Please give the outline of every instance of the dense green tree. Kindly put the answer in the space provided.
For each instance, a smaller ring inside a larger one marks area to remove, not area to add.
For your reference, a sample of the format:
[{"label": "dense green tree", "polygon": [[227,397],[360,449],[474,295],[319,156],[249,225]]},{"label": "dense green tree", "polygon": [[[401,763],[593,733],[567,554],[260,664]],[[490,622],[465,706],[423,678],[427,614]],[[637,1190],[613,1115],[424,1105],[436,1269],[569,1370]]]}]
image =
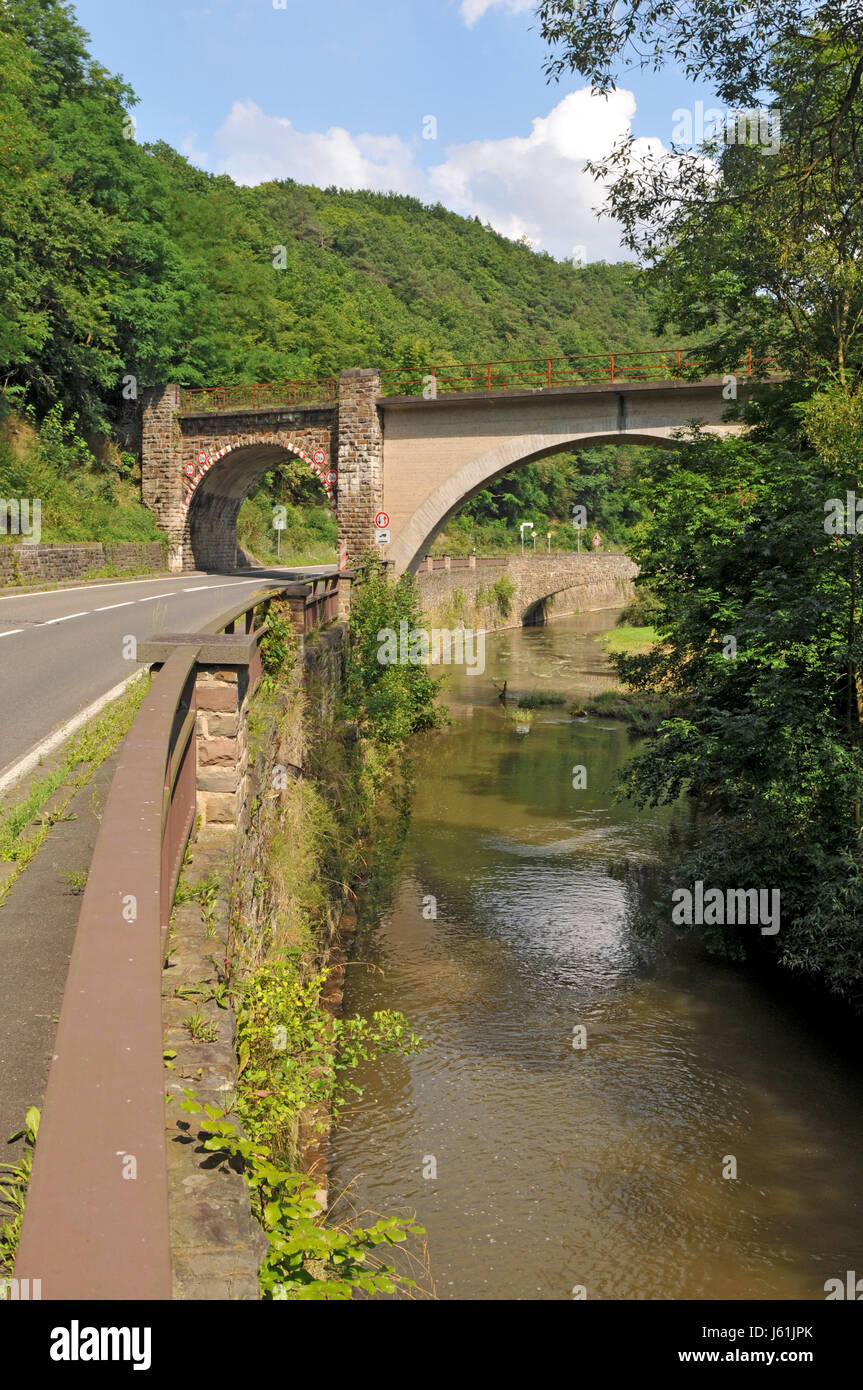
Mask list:
[{"label": "dense green tree", "polygon": [[88,56],[85,36],[62,0],[3,0],[0,9],[0,376],[8,401],[27,399],[43,414],[58,401],[86,427],[108,426],[120,416],[131,376],[140,385],[172,379],[192,385],[316,377],[359,365],[379,365],[399,374],[459,361],[598,353],[659,343],[634,267],[563,265],[468,219],[404,196],[316,189],[285,180],[250,189],[199,171],[163,142],[144,148],[134,140],[133,93]]},{"label": "dense green tree", "polygon": [[677,144],[668,155],[644,157],[631,137],[589,168],[611,184],[610,207],[623,226],[625,242],[656,270],[652,283],[662,292],[662,319],[712,345],[711,361],[719,370],[732,370],[751,346],[800,378],[834,378],[851,386],[863,368],[863,91],[863,13],[857,0],[792,0],[780,6],[769,0],[630,1],[612,7],[600,0],[547,0],[540,6],[543,34],[553,47],[547,70],[553,77],[575,69],[605,91],[628,63],[660,67],[674,60],[727,104],[721,130],[710,131],[699,149]]}]

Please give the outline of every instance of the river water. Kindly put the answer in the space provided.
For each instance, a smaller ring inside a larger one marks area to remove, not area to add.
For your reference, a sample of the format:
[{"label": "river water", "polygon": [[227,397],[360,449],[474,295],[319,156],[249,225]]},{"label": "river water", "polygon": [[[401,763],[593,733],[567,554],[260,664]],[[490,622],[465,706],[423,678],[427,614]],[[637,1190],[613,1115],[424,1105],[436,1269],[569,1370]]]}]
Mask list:
[{"label": "river water", "polygon": [[[634,748],[623,726],[599,719],[571,720],[563,707],[536,710],[529,734],[519,736],[497,701],[490,679],[508,679],[510,692],[553,690],[579,699],[614,684],[597,637],[617,615],[602,611],[488,637],[486,674],[452,676],[446,693],[453,725],[416,741],[416,797],[391,907],[358,937],[357,962],[347,971],[346,1012],[400,1009],[428,1045],[420,1055],[366,1064],[356,1075],[364,1096],[344,1117],[334,1143],[333,1189],[348,1185],[359,1213],[415,1213],[427,1229],[431,1275],[438,1298],[571,1300],[583,1288],[588,1299],[824,1299],[824,1280],[863,1270],[863,1077],[852,1059],[752,972],[709,958],[691,938],[646,943],[631,932],[632,897],[614,865],[656,861],[681,809],[639,812],[612,799],[613,774]],[[573,789],[573,767],[586,768],[587,788]],[[586,1047],[574,1048],[579,1025],[586,1029]]]}]

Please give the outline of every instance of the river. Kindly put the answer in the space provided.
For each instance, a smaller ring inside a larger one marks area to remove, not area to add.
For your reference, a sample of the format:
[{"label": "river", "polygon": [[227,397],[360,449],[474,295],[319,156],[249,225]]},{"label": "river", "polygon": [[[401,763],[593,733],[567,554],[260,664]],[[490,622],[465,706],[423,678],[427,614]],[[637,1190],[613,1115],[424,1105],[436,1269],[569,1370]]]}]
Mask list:
[{"label": "river", "polygon": [[[555,690],[577,699],[614,684],[597,634],[612,625],[615,614],[602,611],[488,637],[486,674],[452,676],[446,690],[452,725],[415,741],[416,795],[392,905],[358,936],[357,961],[347,972],[346,1012],[401,1009],[428,1046],[415,1058],[386,1058],[359,1069],[363,1098],[346,1112],[333,1143],[332,1188],[348,1185],[359,1213],[415,1212],[427,1230],[431,1275],[438,1298],[479,1299],[638,1299],[824,1299],[824,1280],[863,1270],[863,1078],[822,1027],[809,1026],[779,988],[705,954],[693,938],[645,942],[631,931],[632,894],[613,865],[657,860],[679,808],[642,812],[612,799],[613,776],[634,746],[622,725],[600,719],[572,720],[560,706],[536,710],[529,734],[519,735],[496,700],[491,678],[518,692]],[[573,768],[586,768],[587,788],[573,788]]]}]

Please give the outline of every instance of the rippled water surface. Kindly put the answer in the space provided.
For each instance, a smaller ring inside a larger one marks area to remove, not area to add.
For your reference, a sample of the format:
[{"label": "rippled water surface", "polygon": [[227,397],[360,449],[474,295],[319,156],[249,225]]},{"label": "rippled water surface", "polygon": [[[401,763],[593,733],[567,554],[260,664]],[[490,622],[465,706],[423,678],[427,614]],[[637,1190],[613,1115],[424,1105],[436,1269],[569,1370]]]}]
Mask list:
[{"label": "rippled water surface", "polygon": [[[536,711],[529,735],[519,736],[495,699],[492,677],[515,691],[555,690],[578,699],[612,684],[596,635],[615,615],[596,613],[489,638],[485,676],[453,678],[447,692],[454,724],[417,742],[417,794],[392,908],[358,943],[358,963],[348,969],[347,1011],[400,1008],[428,1045],[419,1057],[381,1061],[360,1071],[363,1098],[346,1116],[335,1141],[333,1186],[355,1182],[354,1204],[359,1211],[415,1211],[427,1228],[432,1275],[438,1297],[568,1299],[578,1284],[596,1299],[821,1298],[825,1279],[863,1268],[863,1087],[859,1071],[795,1011],[742,970],[704,957],[691,941],[647,945],[630,933],[628,892],[608,866],[657,857],[668,833],[672,811],[640,813],[611,799],[613,776],[633,747],[623,727],[601,720],[573,721],[558,707]],[[723,1159],[736,1157],[738,1180],[722,1179]],[[587,790],[572,789],[576,765],[587,768]],[[573,1028],[587,1028],[587,1048],[573,1049]],[[437,920],[422,916],[429,895],[437,900]]]}]

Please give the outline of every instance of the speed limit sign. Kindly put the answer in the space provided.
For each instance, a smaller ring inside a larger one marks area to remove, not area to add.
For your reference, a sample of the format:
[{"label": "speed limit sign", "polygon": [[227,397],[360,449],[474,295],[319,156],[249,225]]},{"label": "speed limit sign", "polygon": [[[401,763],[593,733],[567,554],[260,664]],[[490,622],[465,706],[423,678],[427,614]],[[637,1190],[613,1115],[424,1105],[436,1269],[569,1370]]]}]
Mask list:
[{"label": "speed limit sign", "polygon": [[592,542],[594,547],[597,548],[601,545],[601,537],[598,532],[593,534]]},{"label": "speed limit sign", "polygon": [[313,455],[313,461],[316,465],[321,466],[325,463],[325,453],[321,450],[316,450]]},{"label": "speed limit sign", "polygon": [[374,524],[377,529],[384,530],[388,528],[390,524],[390,518],[388,513],[382,510],[377,513],[374,519]]}]

